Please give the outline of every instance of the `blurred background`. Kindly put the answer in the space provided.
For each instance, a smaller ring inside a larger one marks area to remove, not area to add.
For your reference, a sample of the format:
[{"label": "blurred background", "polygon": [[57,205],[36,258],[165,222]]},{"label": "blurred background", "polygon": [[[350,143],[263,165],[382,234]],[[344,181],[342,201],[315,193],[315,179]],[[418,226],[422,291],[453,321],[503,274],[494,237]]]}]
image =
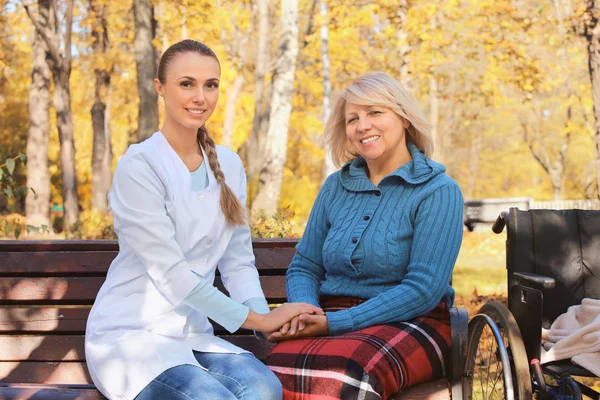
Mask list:
[{"label": "blurred background", "polygon": [[[207,125],[216,142],[230,147],[242,157],[249,178],[248,203],[254,237],[300,237],[323,178],[334,171],[320,136],[336,92],[362,73],[381,69],[403,82],[417,98],[432,126],[436,147],[433,158],[447,166],[448,174],[458,182],[467,201],[525,197],[529,205],[552,201],[583,200],[588,208],[598,207],[600,129],[594,106],[594,92],[600,95],[600,28],[596,27],[600,12],[594,1],[546,0],[311,0],[0,0],[0,161],[0,220],[0,238],[113,239],[112,220],[106,199],[114,166],[129,144],[143,140],[159,128],[163,110],[152,85],[159,55],[171,44],[185,38],[200,40],[216,51],[222,66],[220,104]],[[504,235],[494,235],[484,226],[466,231],[453,283],[461,297],[476,303],[483,296],[505,296]]]}]

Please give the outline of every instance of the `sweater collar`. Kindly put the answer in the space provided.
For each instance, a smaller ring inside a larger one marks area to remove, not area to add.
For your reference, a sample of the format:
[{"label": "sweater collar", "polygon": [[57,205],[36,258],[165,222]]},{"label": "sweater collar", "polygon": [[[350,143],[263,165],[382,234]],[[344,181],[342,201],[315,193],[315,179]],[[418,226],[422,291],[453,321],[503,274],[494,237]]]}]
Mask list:
[{"label": "sweater collar", "polygon": [[[407,146],[413,159],[403,165],[382,179],[380,184],[394,181],[400,179],[410,184],[420,184],[429,180],[441,173],[445,172],[446,168],[441,164],[429,159],[413,144],[408,141]],[[341,168],[340,177],[343,186],[350,191],[371,191],[377,189],[369,179],[367,171],[367,164],[363,157],[359,157],[347,163]]]}]

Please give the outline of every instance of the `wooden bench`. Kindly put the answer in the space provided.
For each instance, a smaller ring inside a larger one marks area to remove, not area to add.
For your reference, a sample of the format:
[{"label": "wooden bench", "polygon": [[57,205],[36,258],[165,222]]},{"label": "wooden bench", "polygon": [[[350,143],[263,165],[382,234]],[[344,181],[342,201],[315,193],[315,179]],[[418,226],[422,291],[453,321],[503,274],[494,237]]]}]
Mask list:
[{"label": "wooden bench", "polygon": [[[84,348],[84,336],[87,317],[96,295],[104,280],[109,266],[118,251],[117,241],[0,241],[0,399],[105,399],[93,386],[86,366]],[[295,252],[296,239],[255,239],[253,244],[263,289],[270,304],[285,303],[285,272]],[[448,379],[419,385],[402,394],[400,399],[448,399],[453,392],[453,400],[460,399],[460,379],[463,369],[467,335],[467,318],[465,309],[452,309],[453,337],[453,355]],[[255,337],[244,329],[231,335],[219,326],[215,326],[216,334],[254,353],[258,358],[263,359],[270,350],[271,344]],[[215,283],[222,288],[218,275]]]}]

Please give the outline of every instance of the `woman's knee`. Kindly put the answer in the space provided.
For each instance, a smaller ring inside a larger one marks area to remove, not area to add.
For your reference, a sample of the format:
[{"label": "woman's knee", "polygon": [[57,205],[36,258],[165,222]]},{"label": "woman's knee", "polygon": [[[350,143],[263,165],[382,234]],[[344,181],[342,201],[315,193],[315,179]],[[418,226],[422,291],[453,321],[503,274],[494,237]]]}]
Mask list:
[{"label": "woman's knee", "polygon": [[137,395],[136,400],[151,400],[160,399],[183,400],[197,399],[200,400],[220,400],[229,399],[233,400],[237,398],[219,382],[209,375],[207,372],[196,366],[185,364],[168,369],[158,376]]},{"label": "woman's knee", "polygon": [[252,384],[248,386],[250,393],[244,393],[244,400],[252,400],[256,399],[267,400],[281,400],[283,395],[283,390],[281,382],[277,377],[268,367],[264,366],[264,368],[260,368],[260,370],[255,370],[253,374]]}]

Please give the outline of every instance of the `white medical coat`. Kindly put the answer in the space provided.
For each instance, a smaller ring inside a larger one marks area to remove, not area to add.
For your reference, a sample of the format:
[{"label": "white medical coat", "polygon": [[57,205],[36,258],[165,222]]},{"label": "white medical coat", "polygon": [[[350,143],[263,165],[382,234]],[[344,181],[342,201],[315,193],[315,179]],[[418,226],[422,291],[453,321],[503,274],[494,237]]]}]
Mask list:
[{"label": "white medical coat", "polygon": [[[157,132],[141,144],[132,145],[118,163],[109,196],[120,252],[109,268],[106,280],[98,294],[87,321],[85,348],[87,364],[94,383],[103,394],[111,399],[132,399],[156,377],[169,368],[184,364],[199,365],[191,351],[238,353],[246,351],[215,336],[207,317],[181,302],[202,279],[213,283],[217,264],[224,284],[233,299],[241,303],[251,298],[264,297],[254,263],[250,233],[248,226],[228,227],[220,207],[220,186],[207,162],[208,187],[195,193],[191,189],[191,178],[188,169],[161,133]],[[218,158],[227,183],[245,205],[246,181],[243,165],[236,153],[224,147],[217,146]]]}]

